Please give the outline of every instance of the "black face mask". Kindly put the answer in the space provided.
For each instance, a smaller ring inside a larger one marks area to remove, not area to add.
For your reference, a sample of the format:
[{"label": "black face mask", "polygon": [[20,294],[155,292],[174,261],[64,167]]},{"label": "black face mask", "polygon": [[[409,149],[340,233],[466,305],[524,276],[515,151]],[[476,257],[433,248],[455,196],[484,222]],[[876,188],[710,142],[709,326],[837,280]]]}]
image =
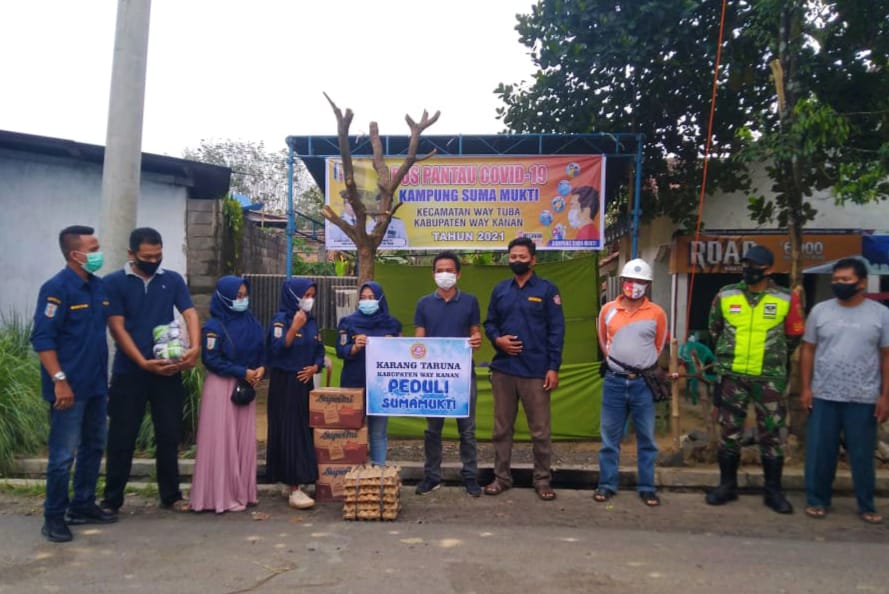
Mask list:
[{"label": "black face mask", "polygon": [[160,266],[161,261],[155,262],[149,262],[141,260],[136,257],[135,262],[136,267],[140,269],[144,273],[148,276],[153,276],[156,272]]},{"label": "black face mask", "polygon": [[745,284],[750,285],[757,284],[765,278],[765,270],[754,267],[746,266],[742,268],[742,274]]},{"label": "black face mask", "polygon": [[514,274],[520,276],[525,274],[530,271],[531,267],[530,262],[513,261],[509,263],[509,267]]},{"label": "black face mask", "polygon": [[834,294],[839,300],[848,300],[855,296],[860,290],[857,286],[857,283],[832,283],[831,287]]}]

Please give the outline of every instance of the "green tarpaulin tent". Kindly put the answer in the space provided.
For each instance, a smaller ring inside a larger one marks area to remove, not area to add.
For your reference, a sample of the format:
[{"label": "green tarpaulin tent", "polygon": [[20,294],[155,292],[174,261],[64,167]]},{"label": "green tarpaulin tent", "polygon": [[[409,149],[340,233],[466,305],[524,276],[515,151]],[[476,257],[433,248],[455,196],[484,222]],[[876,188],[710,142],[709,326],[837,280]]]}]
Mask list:
[{"label": "green tarpaulin tent", "polygon": [[[566,334],[559,388],[552,393],[552,434],[554,440],[586,439],[598,437],[601,396],[601,380],[598,374],[598,350],[595,326],[598,304],[597,257],[589,256],[556,263],[539,264],[535,269],[538,275],[555,283],[560,290],[566,322]],[[418,299],[434,290],[431,267],[414,267],[377,263],[375,280],[383,286],[392,314],[403,322],[405,337],[414,334],[413,318],[415,306]],[[478,379],[477,436],[481,439],[490,439],[493,423],[493,405],[487,367],[493,356],[493,347],[484,339],[482,348],[474,354]],[[509,269],[503,266],[464,265],[459,285],[462,290],[475,294],[480,302],[482,322],[485,318],[490,294],[495,284],[511,276]],[[425,428],[425,418],[392,417],[389,426],[389,434],[394,437],[421,437]],[[328,354],[334,364],[332,383],[338,386],[341,364],[332,348],[328,348]],[[515,436],[517,440],[530,440],[524,417],[520,413]],[[451,439],[457,438],[456,422],[445,422],[444,437]]]}]

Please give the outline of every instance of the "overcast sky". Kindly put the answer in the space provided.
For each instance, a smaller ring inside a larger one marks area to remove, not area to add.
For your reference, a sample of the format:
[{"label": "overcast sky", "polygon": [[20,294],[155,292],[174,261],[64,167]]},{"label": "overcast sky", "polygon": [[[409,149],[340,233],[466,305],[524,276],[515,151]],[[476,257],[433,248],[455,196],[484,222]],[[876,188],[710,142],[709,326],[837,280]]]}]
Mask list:
[{"label": "overcast sky", "polygon": [[[427,133],[496,133],[504,128],[494,115],[499,101],[492,91],[499,82],[527,81],[534,70],[527,49],[518,43],[515,14],[529,12],[533,0],[338,0],[154,0],[152,4],[143,139],[143,151],[180,156],[186,147],[196,147],[203,138],[264,141],[268,149],[283,148],[286,135],[336,134],[335,119],[321,91],[326,91],[342,108],[351,107],[355,113],[352,131],[366,132],[371,119],[379,122],[382,135],[406,135],[405,112],[418,119],[424,108],[443,115]],[[117,0],[1,0],[0,5],[0,129],[104,145]]]}]

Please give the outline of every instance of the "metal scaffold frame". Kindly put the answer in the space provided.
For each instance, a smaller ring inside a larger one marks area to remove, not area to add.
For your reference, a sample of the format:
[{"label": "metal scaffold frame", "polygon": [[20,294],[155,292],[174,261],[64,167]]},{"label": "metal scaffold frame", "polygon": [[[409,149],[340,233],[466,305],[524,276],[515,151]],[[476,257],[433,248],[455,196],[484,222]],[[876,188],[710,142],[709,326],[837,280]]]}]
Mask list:
[{"label": "metal scaffold frame", "polygon": [[[606,157],[607,168],[616,170],[608,174],[608,179],[619,179],[626,175],[629,161],[634,164],[633,202],[631,231],[631,258],[637,257],[639,224],[641,215],[640,196],[644,135],[625,133],[612,134],[602,133],[583,134],[451,135],[435,135],[421,136],[417,154],[424,154],[435,150],[439,156],[495,156],[602,155]],[[338,136],[287,136],[286,141],[288,148],[288,227],[287,276],[292,269],[292,246],[295,221],[293,202],[293,175],[295,158],[300,158],[323,193],[327,189],[323,163],[326,158],[340,156]],[[406,135],[380,137],[385,155],[393,157],[407,154],[410,137]],[[370,138],[364,134],[349,137],[352,156],[365,157],[373,155]],[[613,189],[606,189],[606,202],[618,191],[616,185]]]}]

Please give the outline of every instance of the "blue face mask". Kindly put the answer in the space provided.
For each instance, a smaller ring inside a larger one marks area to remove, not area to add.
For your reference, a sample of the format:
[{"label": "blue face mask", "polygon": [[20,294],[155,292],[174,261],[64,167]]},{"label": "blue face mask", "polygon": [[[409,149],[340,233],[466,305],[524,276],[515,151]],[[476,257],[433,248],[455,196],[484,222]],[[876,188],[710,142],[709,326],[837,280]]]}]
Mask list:
[{"label": "blue face mask", "polygon": [[375,313],[379,310],[379,301],[375,299],[370,300],[365,300],[359,301],[358,306],[358,310],[362,313],[366,315],[371,315]]},{"label": "blue face mask", "polygon": [[243,312],[247,310],[249,305],[249,297],[245,297],[241,299],[236,299],[232,301],[231,309],[236,312]]}]

